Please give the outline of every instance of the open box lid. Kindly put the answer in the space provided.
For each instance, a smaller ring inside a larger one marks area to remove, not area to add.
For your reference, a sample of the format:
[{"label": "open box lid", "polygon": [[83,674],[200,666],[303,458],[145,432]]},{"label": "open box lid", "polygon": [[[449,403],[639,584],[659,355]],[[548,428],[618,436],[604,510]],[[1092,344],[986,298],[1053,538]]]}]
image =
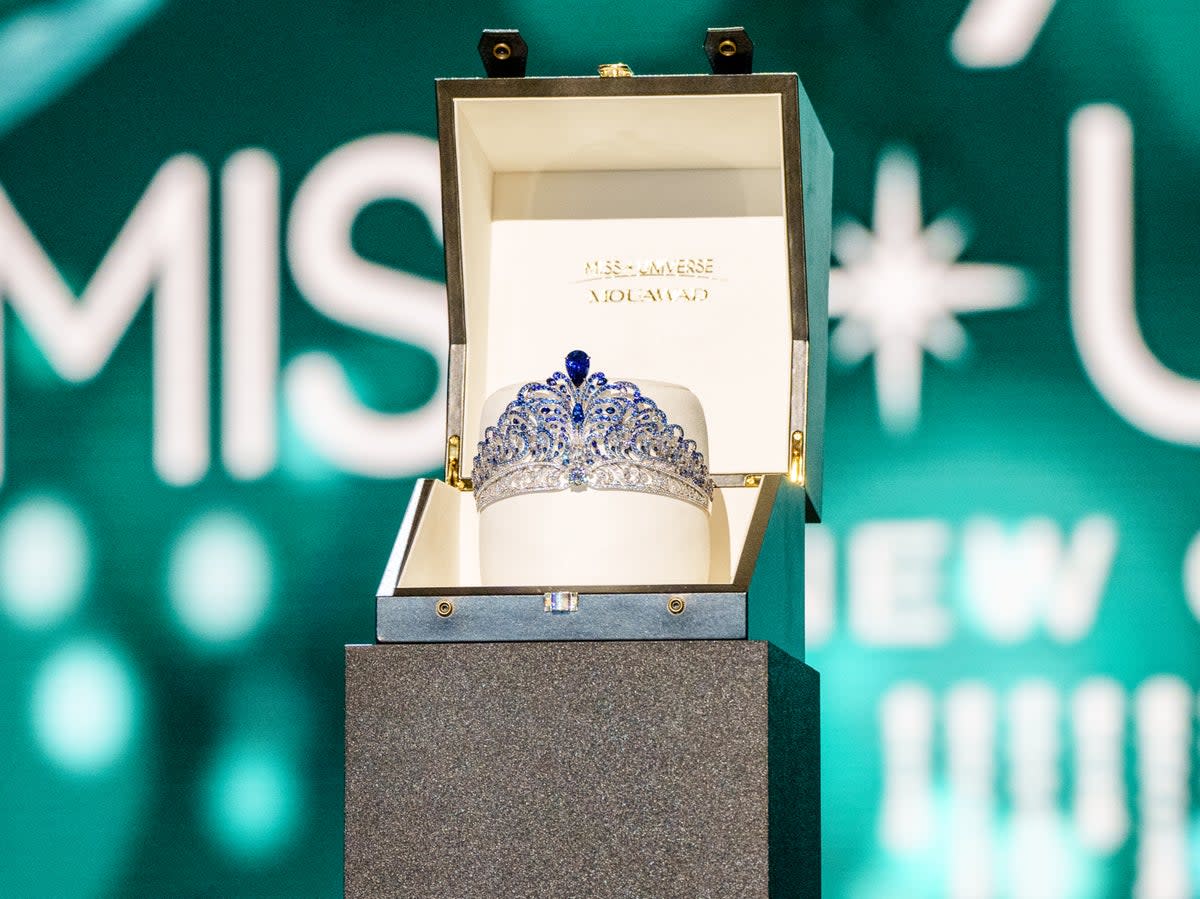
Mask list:
[{"label": "open box lid", "polygon": [[718,487],[756,484],[767,474],[782,474],[805,487],[808,519],[820,520],[832,165],[831,148],[794,73],[593,78],[507,78],[438,80],[437,88],[450,338],[447,432],[447,483],[468,486],[484,401],[499,388],[548,377],[571,349],[585,349],[595,369],[615,378],[680,383],[698,396],[707,420],[710,470]]}]

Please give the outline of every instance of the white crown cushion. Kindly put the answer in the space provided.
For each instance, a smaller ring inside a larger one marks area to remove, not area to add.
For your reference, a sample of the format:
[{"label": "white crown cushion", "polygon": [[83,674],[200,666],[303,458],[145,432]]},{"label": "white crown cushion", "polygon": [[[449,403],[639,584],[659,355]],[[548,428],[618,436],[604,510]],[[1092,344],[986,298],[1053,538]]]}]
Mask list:
[{"label": "white crown cushion", "polygon": [[[710,543],[708,512],[685,500],[635,491],[586,489],[524,494],[501,499],[481,510],[479,524],[480,573],[484,584],[500,586],[542,586],[546,588],[595,585],[690,584],[708,580]],[[612,379],[631,380],[692,440],[707,459],[708,441],[704,413],[696,396],[679,385],[633,378],[621,373],[609,373]],[[511,384],[489,395],[482,407],[480,433],[495,423],[523,384]]]}]

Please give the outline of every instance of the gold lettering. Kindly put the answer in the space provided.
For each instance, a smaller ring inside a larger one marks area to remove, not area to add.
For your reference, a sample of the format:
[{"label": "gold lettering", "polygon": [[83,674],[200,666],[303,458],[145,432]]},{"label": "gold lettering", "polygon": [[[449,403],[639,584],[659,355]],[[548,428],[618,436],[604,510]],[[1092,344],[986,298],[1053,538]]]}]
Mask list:
[{"label": "gold lettering", "polygon": [[[701,278],[714,274],[716,265],[713,257],[679,257],[673,258],[644,259],[632,261],[616,258],[583,260],[584,278],[593,279],[670,278],[676,279]],[[681,286],[671,288],[658,286],[633,286],[626,288],[588,289],[587,304],[591,304],[676,303],[693,303],[707,301],[712,297],[708,288],[693,285]]]},{"label": "gold lettering", "polygon": [[644,277],[682,277],[710,275],[714,272],[715,264],[712,258],[681,257],[673,259],[652,259],[629,262],[618,258],[585,260],[583,266],[585,277],[619,278]]}]

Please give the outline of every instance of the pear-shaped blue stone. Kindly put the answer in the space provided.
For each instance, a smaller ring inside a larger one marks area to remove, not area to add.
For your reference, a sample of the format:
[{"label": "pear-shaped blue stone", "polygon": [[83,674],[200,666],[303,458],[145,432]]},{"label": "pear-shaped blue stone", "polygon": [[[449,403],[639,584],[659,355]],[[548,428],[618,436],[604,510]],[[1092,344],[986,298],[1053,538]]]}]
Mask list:
[{"label": "pear-shaped blue stone", "polygon": [[576,387],[580,386],[587,377],[590,367],[590,358],[583,350],[572,350],[565,358],[566,373]]},{"label": "pear-shaped blue stone", "polygon": [[577,426],[583,425],[584,420],[584,413],[582,405],[580,402],[576,402],[573,407],[571,413],[571,421]]}]

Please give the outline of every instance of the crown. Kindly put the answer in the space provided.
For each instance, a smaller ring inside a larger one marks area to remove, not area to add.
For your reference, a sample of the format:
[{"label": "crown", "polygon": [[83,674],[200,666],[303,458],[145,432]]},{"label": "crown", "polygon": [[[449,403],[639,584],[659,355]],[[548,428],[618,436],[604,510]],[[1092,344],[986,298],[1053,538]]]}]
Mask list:
[{"label": "crown", "polygon": [[545,381],[524,384],[494,425],[486,429],[473,461],[472,477],[477,507],[480,511],[499,500],[526,493],[592,489],[634,491],[682,499],[708,511],[714,488],[704,456],[679,425],[670,423],[665,413],[631,381],[609,381],[601,371],[589,375],[590,359],[582,350],[574,350],[565,357],[565,372],[555,372]]}]

